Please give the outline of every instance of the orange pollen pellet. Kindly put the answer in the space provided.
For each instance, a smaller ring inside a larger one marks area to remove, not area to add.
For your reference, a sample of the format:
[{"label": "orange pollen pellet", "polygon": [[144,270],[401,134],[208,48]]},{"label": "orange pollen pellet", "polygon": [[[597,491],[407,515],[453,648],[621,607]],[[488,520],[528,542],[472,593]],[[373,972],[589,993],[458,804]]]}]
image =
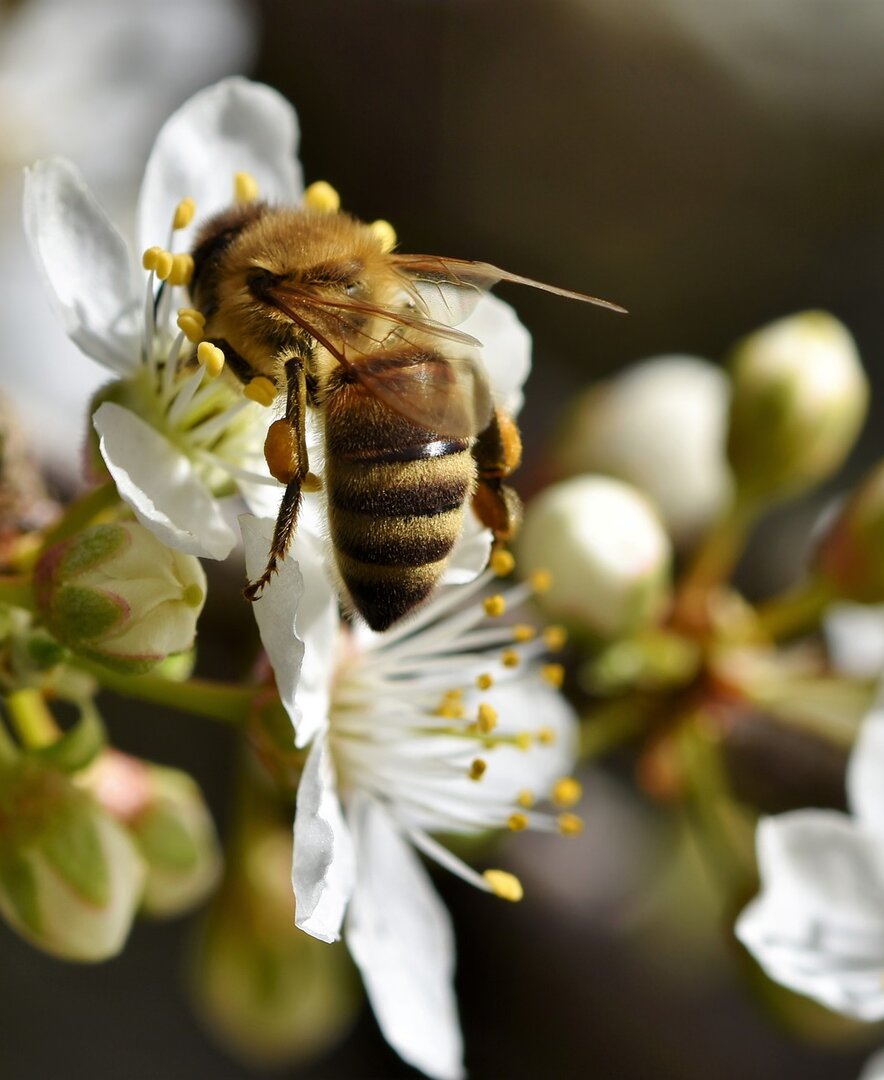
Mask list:
[{"label": "orange pollen pellet", "polygon": [[271,424],[266,435],[264,447],[265,458],[270,472],[280,483],[287,485],[295,479],[299,471],[298,448],[298,436],[288,421],[280,418]]}]

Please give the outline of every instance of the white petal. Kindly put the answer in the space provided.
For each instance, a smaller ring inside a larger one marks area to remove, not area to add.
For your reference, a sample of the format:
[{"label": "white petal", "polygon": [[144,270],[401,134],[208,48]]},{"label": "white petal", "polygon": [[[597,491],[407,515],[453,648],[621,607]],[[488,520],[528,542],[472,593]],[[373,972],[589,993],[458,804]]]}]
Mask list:
[{"label": "white petal", "polygon": [[833,812],[807,810],[765,819],[759,826],[757,842],[762,891],[737,920],[736,934],[772,978],[838,1012],[869,1021],[884,1018],[884,839],[864,831],[853,818]]},{"label": "white petal", "polygon": [[868,1061],[858,1080],[884,1080],[884,1052],[878,1052]]},{"label": "white petal", "polygon": [[532,343],[530,333],[519,320],[513,308],[492,294],[487,294],[460,328],[483,343],[482,360],[489,377],[495,402],[513,415],[521,409],[523,402],[522,388],[530,372]]},{"label": "white petal", "polygon": [[292,881],[296,902],[295,922],[298,927],[325,942],[338,941],[344,916],[355,882],[355,864],[352,838],[344,819],[336,788],[336,781],[327,735],[321,732],[313,742],[298,786],[294,833]]},{"label": "white petal", "polygon": [[863,824],[884,836],[884,700],[881,695],[864,720],[849,760],[847,774],[848,801],[852,811]]},{"label": "white petal", "polygon": [[297,158],[298,128],[294,111],[282,96],[269,87],[236,77],[226,79],[196,94],[168,119],[160,132],[149,159],[139,201],[137,235],[142,249],[157,243],[164,246],[175,207],[182,198],[193,197],[197,207],[196,223],[178,234],[181,247],[187,247],[200,221],[232,204],[234,175],[241,171],[249,172],[259,184],[261,197],[272,203],[291,203],[299,198],[302,188],[302,174]]},{"label": "white petal", "polygon": [[[253,607],[262,642],[274,671],[281,699],[294,725],[296,746],[306,746],[328,723],[330,691],[339,634],[338,606],[335,593],[325,573],[321,556],[313,538],[301,533]],[[258,578],[265,568],[274,524],[244,515],[240,520],[245,547],[247,573],[252,580]]]},{"label": "white petal", "polygon": [[123,322],[133,307],[129,255],[124,241],[95,200],[76,168],[64,159],[54,158],[36,163],[26,174],[24,197],[24,223],[31,250],[68,335],[88,355],[117,373],[126,373],[138,363],[137,342],[131,334],[131,324]]},{"label": "white petal", "polygon": [[196,474],[189,459],[158,432],[134,413],[114,403],[104,402],[94,414],[93,424],[100,438],[100,451],[123,499],[130,505],[139,521],[168,546],[188,554],[220,560],[228,557],[236,542],[235,534],[225,520],[216,501]]},{"label": "white petal", "polygon": [[443,585],[465,584],[475,579],[487,567],[493,539],[491,532],[482,526],[468,507],[463,530],[452,551],[441,581]]},{"label": "white petal", "polygon": [[435,892],[420,861],[382,807],[373,800],[358,797],[351,808],[351,820],[357,856],[357,883],[348,911],[345,932],[348,947],[361,972],[368,996],[384,1037],[406,1062],[437,1080],[456,1080],[463,1076],[462,1043],[453,988],[454,944],[449,915]]},{"label": "white petal", "polygon": [[884,673],[884,606],[872,606],[842,602],[828,609],[824,623],[824,631],[832,663],[837,670],[849,676],[860,678],[876,678]]}]

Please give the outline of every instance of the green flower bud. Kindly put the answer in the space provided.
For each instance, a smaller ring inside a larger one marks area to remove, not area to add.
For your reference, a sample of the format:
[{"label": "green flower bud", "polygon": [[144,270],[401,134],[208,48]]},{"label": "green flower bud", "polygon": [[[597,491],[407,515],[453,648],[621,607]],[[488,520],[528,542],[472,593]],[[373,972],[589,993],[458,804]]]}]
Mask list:
[{"label": "green flower bud", "polygon": [[221,853],[213,821],[196,782],[184,772],[151,764],[115,751],[103,754],[79,780],[116,819],[127,828],[145,862],[147,872],[142,905],[146,914],[157,917],[170,917],[186,912],[203,902],[217,885],[222,867]]},{"label": "green flower bud", "polygon": [[127,674],[144,673],[168,656],[189,650],[194,643],[197,620],[205,599],[207,579],[196,557],[169,549],[139,523],[97,525],[51,548],[40,560],[35,571],[35,594],[41,615],[54,637],[81,656]]},{"label": "green flower bud", "polygon": [[839,597],[864,603],[884,603],[884,461],[870,472],[833,518],[818,543],[811,560],[811,568]]},{"label": "green flower bud", "polygon": [[826,479],[840,467],[852,447],[866,415],[869,394],[868,385],[853,338],[839,321],[825,312],[812,311],[782,319],[748,336],[734,348],[731,363],[733,386],[728,449],[740,496],[745,500],[763,500],[795,494]]},{"label": "green flower bud", "polygon": [[654,500],[670,535],[678,542],[689,542],[714,519],[730,495],[731,481],[724,450],[729,393],[729,381],[718,367],[697,357],[674,355],[644,361],[582,393],[563,418],[552,454],[557,470],[564,476],[598,473],[614,476],[634,486]]},{"label": "green flower bud", "polygon": [[144,876],[144,866],[129,835],[85,792],[78,789],[62,773],[26,756],[0,769],[0,911],[14,929],[39,948],[66,960],[99,961],[116,955],[123,946],[141,898]]},{"label": "green flower bud", "polygon": [[552,616],[607,640],[627,636],[660,617],[669,599],[671,554],[670,542],[654,509],[644,497],[623,482],[603,477],[585,475],[549,487],[528,506],[518,546],[519,566],[527,574],[540,569],[549,570],[552,581],[538,598]]},{"label": "green flower bud", "polygon": [[209,910],[199,943],[193,985],[198,1011],[213,1034],[231,1053],[247,1062],[268,1066],[301,1061],[337,1041],[352,1021],[358,1004],[358,993],[348,955],[342,943],[328,946],[294,927],[291,881],[292,837],[290,828],[252,826],[243,838],[240,861],[229,869],[227,880]]}]

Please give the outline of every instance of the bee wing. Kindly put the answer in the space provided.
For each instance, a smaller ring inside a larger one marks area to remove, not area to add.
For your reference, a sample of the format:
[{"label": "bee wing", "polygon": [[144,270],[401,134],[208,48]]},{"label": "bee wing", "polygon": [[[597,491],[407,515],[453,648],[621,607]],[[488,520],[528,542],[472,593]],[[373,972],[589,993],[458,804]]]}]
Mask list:
[{"label": "bee wing", "polygon": [[390,257],[395,269],[409,281],[409,294],[416,295],[429,319],[441,324],[458,325],[472,312],[482,295],[500,281],[528,286],[562,297],[589,303],[620,313],[626,313],[624,308],[610,301],[557,287],[505,271],[488,263],[431,256],[394,253]]},{"label": "bee wing", "polygon": [[366,355],[351,369],[356,378],[369,392],[396,412],[417,425],[443,435],[459,438],[469,438],[477,435],[486,428],[491,418],[493,406],[491,391],[483,369],[476,355],[466,352],[450,355],[404,343],[402,348],[382,349]]}]

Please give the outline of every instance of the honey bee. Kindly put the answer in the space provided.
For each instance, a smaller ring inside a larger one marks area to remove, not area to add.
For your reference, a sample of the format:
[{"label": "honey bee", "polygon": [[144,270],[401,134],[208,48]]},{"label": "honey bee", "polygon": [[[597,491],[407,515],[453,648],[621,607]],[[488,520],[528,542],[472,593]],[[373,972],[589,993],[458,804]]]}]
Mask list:
[{"label": "honey bee", "polygon": [[285,391],[285,413],[269,426],[264,452],[271,474],[285,487],[265,572],[244,591],[254,601],[273,574],[295,531],[302,491],[319,486],[309,468],[305,430],[307,409],[319,410],[325,445],[325,474],[330,535],[341,581],[353,605],[375,631],[388,628],[431,595],[462,528],[467,502],[499,541],[511,537],[519,521],[521,504],[505,480],[520,462],[521,446],[516,423],[493,403],[477,340],[457,329],[487,289],[502,279],[622,311],[617,305],[510,274],[485,263],[395,252],[388,232],[339,211],[275,207],[258,200],[237,204],[208,221],[198,233],[193,251],[192,302],[205,318],[205,338],[223,352],[226,369],[244,385],[247,395],[268,404]]}]

